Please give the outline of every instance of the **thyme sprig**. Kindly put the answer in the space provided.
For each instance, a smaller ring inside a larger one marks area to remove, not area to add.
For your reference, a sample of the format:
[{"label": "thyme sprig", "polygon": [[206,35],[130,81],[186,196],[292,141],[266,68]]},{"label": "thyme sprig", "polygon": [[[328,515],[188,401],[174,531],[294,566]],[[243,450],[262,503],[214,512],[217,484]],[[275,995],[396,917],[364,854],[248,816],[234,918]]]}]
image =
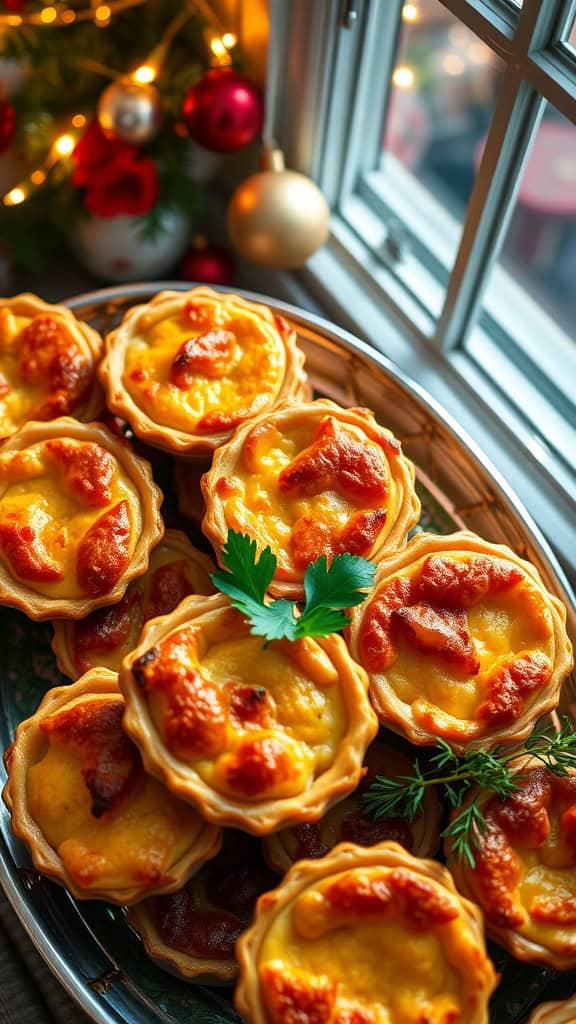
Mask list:
[{"label": "thyme sprig", "polygon": [[[481,790],[488,790],[504,800],[518,790],[522,774],[509,769],[509,763],[528,753],[542,762],[553,774],[566,775],[570,769],[576,769],[576,727],[569,718],[563,718],[560,731],[552,733],[549,728],[537,729],[523,746],[507,754],[497,754],[490,751],[476,750],[462,756],[457,756],[444,740],[438,739],[438,751],[429,759],[431,768],[423,772],[419,760],[415,759],[413,774],[398,776],[394,780],[378,775],[364,795],[362,802],[364,812],[376,821],[392,817],[405,817],[412,822],[421,811],[425,792],[430,787],[440,787],[450,806],[457,811],[443,833],[444,837],[450,839],[453,853],[466,860],[471,867],[475,866],[474,850],[478,848],[488,825],[477,802]],[[461,805],[472,787],[478,787],[478,792],[464,809]]]}]

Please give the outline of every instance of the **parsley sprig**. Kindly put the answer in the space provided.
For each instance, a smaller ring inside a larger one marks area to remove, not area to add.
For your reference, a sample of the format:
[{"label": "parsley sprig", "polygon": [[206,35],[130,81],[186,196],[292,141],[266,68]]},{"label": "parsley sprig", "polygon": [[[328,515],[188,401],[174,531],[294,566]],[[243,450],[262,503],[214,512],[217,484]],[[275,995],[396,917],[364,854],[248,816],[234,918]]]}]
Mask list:
[{"label": "parsley sprig", "polygon": [[365,559],[346,553],[335,556],[329,567],[324,555],[308,566],[304,579],[305,603],[299,615],[296,603],[285,598],[270,600],[265,596],[276,571],[277,560],[269,547],[265,547],[258,558],[256,541],[246,535],[230,530],[221,556],[226,568],[211,575],[213,584],[229,597],[232,605],[240,610],[250,621],[252,634],[263,636],[267,641],[285,638],[293,640],[309,636],[327,636],[344,628],[350,620],[343,610],[363,602],[373,582],[376,569],[375,565]]},{"label": "parsley sprig", "polygon": [[[390,779],[378,775],[363,797],[363,810],[376,821],[391,817],[405,817],[412,822],[421,811],[425,792],[430,786],[440,786],[450,806],[459,809],[472,786],[492,792],[501,799],[505,799],[519,789],[518,781],[522,776],[508,768],[510,762],[527,753],[539,760],[556,775],[567,775],[569,769],[576,769],[576,727],[570,719],[564,718],[559,732],[553,734],[546,728],[535,731],[522,748],[506,755],[497,756],[494,752],[476,750],[459,758],[444,740],[438,739],[438,752],[430,758],[431,768],[423,773],[419,761],[415,760],[412,774]],[[477,793],[467,806],[456,813],[443,833],[443,837],[451,839],[453,852],[475,867],[474,849],[478,848],[487,828],[487,823],[479,805]]]}]

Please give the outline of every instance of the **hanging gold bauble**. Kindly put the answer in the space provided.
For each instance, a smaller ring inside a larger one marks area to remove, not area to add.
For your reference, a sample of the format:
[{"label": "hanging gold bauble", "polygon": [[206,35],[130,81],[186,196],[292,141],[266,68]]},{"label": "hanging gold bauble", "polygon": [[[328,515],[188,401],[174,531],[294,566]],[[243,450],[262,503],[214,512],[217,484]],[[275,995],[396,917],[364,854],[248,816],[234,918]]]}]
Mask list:
[{"label": "hanging gold bauble", "polygon": [[121,79],[110,84],[101,95],[98,103],[97,118],[104,133],[109,139],[124,142],[136,146],[145,144],[155,137],[160,127],[161,119],[161,102],[159,90],[151,83],[142,84],[126,79]]},{"label": "hanging gold bauble", "polygon": [[299,267],[327,240],[329,229],[329,208],[323,195],[314,182],[302,174],[285,169],[283,154],[279,149],[265,148],[261,158],[261,171],[249,178],[238,187],[232,197],[228,209],[228,229],[231,240],[240,255],[252,262],[272,268],[289,269]]}]

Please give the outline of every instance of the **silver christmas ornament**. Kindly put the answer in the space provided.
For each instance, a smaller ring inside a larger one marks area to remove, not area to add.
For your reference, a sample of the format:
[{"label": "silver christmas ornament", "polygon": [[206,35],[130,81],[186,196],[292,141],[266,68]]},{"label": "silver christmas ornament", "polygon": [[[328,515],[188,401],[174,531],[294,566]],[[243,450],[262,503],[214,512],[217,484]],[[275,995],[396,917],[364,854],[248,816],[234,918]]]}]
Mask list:
[{"label": "silver christmas ornament", "polygon": [[106,88],[100,98],[98,106],[98,123],[108,138],[136,145],[141,145],[153,139],[159,129],[161,120],[161,107],[160,94],[153,84],[141,84],[126,80],[119,80]]}]

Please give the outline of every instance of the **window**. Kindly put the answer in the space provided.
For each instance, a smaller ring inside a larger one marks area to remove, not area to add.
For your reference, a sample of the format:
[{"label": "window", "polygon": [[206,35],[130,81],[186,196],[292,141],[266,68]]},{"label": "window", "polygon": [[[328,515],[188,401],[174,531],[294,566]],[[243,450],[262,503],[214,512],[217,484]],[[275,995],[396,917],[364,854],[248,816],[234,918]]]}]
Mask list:
[{"label": "window", "polygon": [[333,209],[331,240],[299,275],[298,285],[316,297],[326,311],[377,345],[434,394],[480,443],[520,495],[560,552],[574,565],[576,532],[572,502],[576,496],[576,15],[574,0],[346,0],[297,0],[282,10],[287,47],[280,137],[290,165],[315,176]]}]

